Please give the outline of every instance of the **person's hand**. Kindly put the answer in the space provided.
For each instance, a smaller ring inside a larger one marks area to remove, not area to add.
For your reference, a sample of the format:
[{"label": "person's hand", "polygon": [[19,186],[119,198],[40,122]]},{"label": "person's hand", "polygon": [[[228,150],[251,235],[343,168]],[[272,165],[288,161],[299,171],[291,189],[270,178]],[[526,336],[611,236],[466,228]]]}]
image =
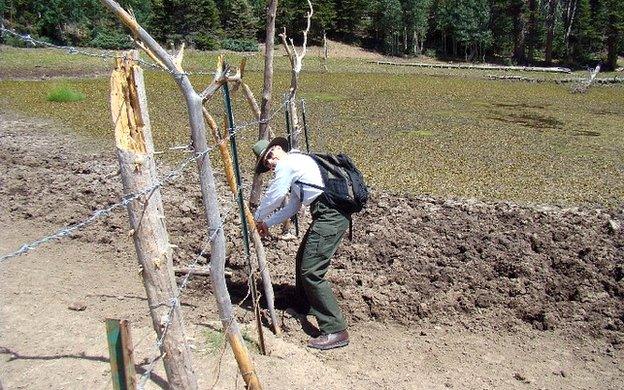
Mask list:
[{"label": "person's hand", "polygon": [[265,222],[263,221],[256,221],[256,227],[261,237],[267,237],[269,234],[269,229]]}]

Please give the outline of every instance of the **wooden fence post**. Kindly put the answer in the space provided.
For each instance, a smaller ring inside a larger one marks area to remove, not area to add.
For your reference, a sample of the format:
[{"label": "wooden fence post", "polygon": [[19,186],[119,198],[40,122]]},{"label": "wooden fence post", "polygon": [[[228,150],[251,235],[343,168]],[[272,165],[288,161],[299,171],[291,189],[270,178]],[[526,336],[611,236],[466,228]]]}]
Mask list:
[{"label": "wooden fence post", "polygon": [[211,242],[211,261],[210,266],[214,292],[222,325],[232,348],[240,370],[248,389],[261,389],[261,385],[246,348],[235,316],[225,279],[225,240],[213,172],[211,162],[207,152],[208,146],[205,131],[205,123],[203,117],[203,97],[193,87],[188,76],[183,70],[181,62],[171,56],[141,27],[133,16],[125,10],[114,0],[99,0],[117,16],[120,21],[130,29],[136,41],[140,42],[145,51],[155,57],[162,66],[169,71],[183,94],[187,105],[193,145],[198,154],[197,163],[205,215],[213,238]]},{"label": "wooden fence post", "polygon": [[128,320],[106,319],[106,326],[113,385],[114,390],[132,390],[136,389],[136,374],[133,357],[133,348],[129,324]]},{"label": "wooden fence post", "polygon": [[191,363],[191,355],[186,342],[172,262],[172,249],[169,241],[164,219],[164,213],[160,191],[155,186],[157,179],[153,145],[142,72],[141,68],[135,63],[139,53],[135,52],[130,56],[117,60],[117,66],[111,76],[111,108],[115,130],[116,148],[125,194],[134,193],[149,188],[155,189],[129,203],[127,207],[136,251],[142,270],[143,282],[146,290],[153,326],[161,343],[160,347],[169,384],[172,389],[197,389],[197,381]]}]

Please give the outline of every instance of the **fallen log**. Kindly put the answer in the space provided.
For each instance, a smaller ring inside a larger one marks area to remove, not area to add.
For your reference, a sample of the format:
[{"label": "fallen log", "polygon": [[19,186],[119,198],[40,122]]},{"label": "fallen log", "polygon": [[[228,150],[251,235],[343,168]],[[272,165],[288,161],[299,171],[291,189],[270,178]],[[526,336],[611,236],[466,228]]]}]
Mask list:
[{"label": "fallen log", "polygon": [[378,65],[405,66],[411,67],[434,68],[457,69],[491,70],[519,71],[534,72],[561,73],[571,73],[570,68],[556,67],[540,67],[518,66],[481,65],[455,64],[441,64],[419,63],[407,63],[384,61],[369,61],[369,63],[374,63]]}]

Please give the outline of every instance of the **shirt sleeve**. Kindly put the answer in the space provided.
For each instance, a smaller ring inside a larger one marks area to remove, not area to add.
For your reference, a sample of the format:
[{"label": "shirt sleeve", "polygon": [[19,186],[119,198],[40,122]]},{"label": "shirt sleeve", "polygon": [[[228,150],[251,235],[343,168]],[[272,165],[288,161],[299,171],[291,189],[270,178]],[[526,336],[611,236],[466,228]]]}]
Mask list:
[{"label": "shirt sleeve", "polygon": [[274,180],[270,184],[259,206],[254,215],[256,220],[261,220],[266,222],[267,217],[280,206],[288,193],[291,183],[291,177],[288,167],[280,164],[276,167]]},{"label": "shirt sleeve", "polygon": [[301,201],[297,195],[297,191],[292,191],[289,200],[286,206],[276,212],[268,218],[265,222],[268,227],[274,226],[283,222],[292,216],[295,215],[301,206]]}]

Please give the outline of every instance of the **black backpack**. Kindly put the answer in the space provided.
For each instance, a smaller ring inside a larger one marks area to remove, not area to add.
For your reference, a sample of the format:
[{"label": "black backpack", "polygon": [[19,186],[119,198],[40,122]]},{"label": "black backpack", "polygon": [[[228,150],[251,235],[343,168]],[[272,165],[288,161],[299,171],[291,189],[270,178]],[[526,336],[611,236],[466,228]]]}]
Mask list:
[{"label": "black backpack", "polygon": [[313,158],[319,167],[323,181],[324,187],[298,181],[297,183],[310,186],[324,191],[324,195],[330,206],[335,208],[347,216],[360,211],[365,207],[369,196],[369,191],[362,174],[348,156],[344,154],[337,155],[309,153],[308,155]]}]

